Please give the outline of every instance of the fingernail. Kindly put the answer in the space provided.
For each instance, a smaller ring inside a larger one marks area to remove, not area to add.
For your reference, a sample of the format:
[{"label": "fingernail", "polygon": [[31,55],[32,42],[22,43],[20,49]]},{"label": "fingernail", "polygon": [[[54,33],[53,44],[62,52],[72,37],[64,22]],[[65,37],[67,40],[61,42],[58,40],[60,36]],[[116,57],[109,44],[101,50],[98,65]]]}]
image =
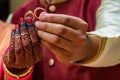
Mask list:
[{"label": "fingernail", "polygon": [[36,21],[35,23],[35,27],[38,27],[36,28],[40,27],[40,21]]},{"label": "fingernail", "polygon": [[39,17],[40,20],[45,20],[45,14],[48,14],[46,12],[42,12]]}]

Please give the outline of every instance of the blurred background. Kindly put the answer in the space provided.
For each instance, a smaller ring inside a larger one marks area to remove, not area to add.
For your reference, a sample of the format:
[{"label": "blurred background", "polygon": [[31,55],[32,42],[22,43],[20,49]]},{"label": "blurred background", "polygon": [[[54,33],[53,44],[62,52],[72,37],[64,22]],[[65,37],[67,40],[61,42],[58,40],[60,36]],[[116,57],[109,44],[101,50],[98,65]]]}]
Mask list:
[{"label": "blurred background", "polygon": [[9,14],[11,13],[24,3],[24,2],[28,0],[0,0],[0,20],[1,20],[5,21]]}]

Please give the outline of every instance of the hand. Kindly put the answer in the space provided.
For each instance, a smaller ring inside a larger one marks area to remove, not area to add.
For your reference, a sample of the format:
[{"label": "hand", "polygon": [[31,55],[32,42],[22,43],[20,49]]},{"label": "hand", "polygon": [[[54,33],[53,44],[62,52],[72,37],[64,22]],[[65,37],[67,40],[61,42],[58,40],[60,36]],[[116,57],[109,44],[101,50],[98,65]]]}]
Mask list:
[{"label": "hand", "polygon": [[34,26],[29,27],[27,26],[20,26],[19,28],[19,25],[16,25],[16,29],[12,32],[11,37],[10,43],[10,47],[7,54],[6,54],[4,58],[4,62],[8,68],[17,68],[21,69],[24,68],[28,68],[30,67],[39,61],[40,61],[41,57],[40,41],[38,38],[37,33],[36,35],[36,31],[34,27]]},{"label": "hand", "polygon": [[43,44],[47,47],[55,54],[58,59],[59,60],[66,63],[66,62],[77,61],[87,60],[94,56],[96,54],[98,47],[98,42],[99,40],[95,37],[89,36],[86,34],[88,26],[88,24],[86,22],[79,18],[71,16],[59,14],[54,14],[42,13],[39,18],[40,20],[41,21],[37,21],[35,24],[38,29],[38,34],[42,40],[41,39],[42,44]]}]

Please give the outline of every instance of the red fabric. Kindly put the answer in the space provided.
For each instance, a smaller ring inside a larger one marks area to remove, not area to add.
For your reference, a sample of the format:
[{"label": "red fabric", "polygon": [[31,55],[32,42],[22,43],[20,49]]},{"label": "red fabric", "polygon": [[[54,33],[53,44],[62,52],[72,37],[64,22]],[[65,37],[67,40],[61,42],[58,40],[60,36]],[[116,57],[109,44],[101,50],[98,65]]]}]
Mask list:
[{"label": "red fabric", "polygon": [[[40,62],[35,65],[35,69],[33,75],[33,80],[119,80],[120,78],[119,73],[120,75],[120,65],[115,66],[111,67],[103,68],[96,68],[84,67],[79,65],[67,64],[60,63],[56,58],[54,54],[46,48],[42,46],[42,50],[44,53],[44,59]],[[69,1],[61,4],[56,4],[57,11],[55,12],[61,14],[66,14],[82,18],[83,19],[87,22],[88,22],[89,26],[88,32],[89,31],[91,31],[95,29],[96,21],[96,17],[95,19],[96,14],[96,10],[97,10],[100,4],[100,0],[67,0]],[[42,7],[38,0],[31,0],[29,1],[31,2],[27,3],[15,12],[14,15],[12,22],[15,23],[17,23],[20,17],[24,17],[23,16],[28,10],[32,10],[39,6],[41,6]],[[49,59],[51,59],[52,57],[55,61],[55,64],[53,66],[49,66]]]},{"label": "red fabric", "polygon": [[[34,66],[31,71],[29,72],[31,73],[27,73],[29,74],[24,77],[18,79],[12,76],[8,73],[7,72],[3,67],[3,69],[5,78],[7,78],[7,80],[17,80],[15,79],[20,80],[32,80],[32,77]],[[7,47],[4,52],[6,53],[9,49],[9,47]],[[2,66],[3,66],[3,65],[2,64]],[[1,70],[1,72],[2,72],[2,71]]]},{"label": "red fabric", "polygon": [[4,74],[7,79],[8,80],[32,80],[33,69],[32,71],[31,69],[31,72],[27,75],[24,77],[18,79],[10,75],[3,69],[4,70]]}]

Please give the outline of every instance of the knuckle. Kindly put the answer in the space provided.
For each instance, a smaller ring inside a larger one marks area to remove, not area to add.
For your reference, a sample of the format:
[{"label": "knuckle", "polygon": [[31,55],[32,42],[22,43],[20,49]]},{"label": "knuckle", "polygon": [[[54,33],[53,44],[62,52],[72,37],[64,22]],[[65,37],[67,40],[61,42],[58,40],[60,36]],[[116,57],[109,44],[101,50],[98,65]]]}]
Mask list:
[{"label": "knuckle", "polygon": [[45,17],[48,18],[50,20],[54,20],[55,18],[55,16],[53,15]]},{"label": "knuckle", "polygon": [[80,30],[76,30],[76,35],[75,36],[79,37],[82,33],[82,31]]},{"label": "knuckle", "polygon": [[85,42],[86,42],[87,39],[85,35],[84,35],[82,36],[81,37],[82,41]]},{"label": "knuckle", "polygon": [[66,32],[66,28],[64,26],[60,25],[59,25],[56,31],[57,31],[57,34],[64,34]]},{"label": "knuckle", "polygon": [[52,39],[52,43],[60,43],[60,39],[61,41],[60,37],[56,36]]},{"label": "knuckle", "polygon": [[67,18],[62,19],[62,23],[65,24],[69,23],[71,19],[69,17],[65,17]]},{"label": "knuckle", "polygon": [[86,37],[81,35],[80,37],[79,35],[79,40],[83,42],[86,42]]},{"label": "knuckle", "polygon": [[88,24],[85,22],[83,22],[82,25],[83,25],[83,29],[86,31],[88,27]]},{"label": "knuckle", "polygon": [[88,27],[88,23],[85,22],[84,24],[87,28]]},{"label": "knuckle", "polygon": [[40,28],[44,28],[42,29],[46,30],[48,29],[48,27],[47,23],[42,23],[42,27]]},{"label": "knuckle", "polygon": [[[76,41],[76,42],[80,42],[76,44],[76,47],[80,46],[81,46],[85,43],[86,43],[87,40],[85,36],[79,36]],[[78,45],[79,46],[77,46],[77,45]]]}]

